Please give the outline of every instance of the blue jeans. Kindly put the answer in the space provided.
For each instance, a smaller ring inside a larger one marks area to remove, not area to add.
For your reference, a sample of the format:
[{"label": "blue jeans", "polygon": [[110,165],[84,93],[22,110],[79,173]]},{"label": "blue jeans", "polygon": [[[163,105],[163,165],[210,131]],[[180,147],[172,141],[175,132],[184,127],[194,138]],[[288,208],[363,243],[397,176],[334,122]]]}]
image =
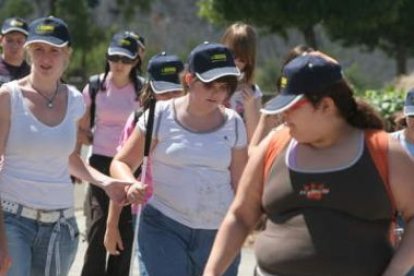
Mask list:
[{"label": "blue jeans", "polygon": [[[147,203],[142,211],[138,237],[138,244],[140,252],[139,258],[141,267],[144,266],[144,270],[151,276],[165,276],[169,275],[192,276],[201,275],[208,259],[217,231],[216,230],[192,229],[164,215],[152,206]],[[227,276],[237,276],[238,268],[240,261],[240,254],[231,265],[224,275]],[[142,272],[141,275],[146,275]]]},{"label": "blue jeans", "polygon": [[54,275],[59,276],[67,275],[74,260],[78,246],[79,234],[78,226],[74,217],[69,219],[61,218],[57,223],[43,223],[6,212],[4,212],[4,219],[6,230],[9,252],[12,259],[12,265],[7,275],[12,276],[50,276]]}]

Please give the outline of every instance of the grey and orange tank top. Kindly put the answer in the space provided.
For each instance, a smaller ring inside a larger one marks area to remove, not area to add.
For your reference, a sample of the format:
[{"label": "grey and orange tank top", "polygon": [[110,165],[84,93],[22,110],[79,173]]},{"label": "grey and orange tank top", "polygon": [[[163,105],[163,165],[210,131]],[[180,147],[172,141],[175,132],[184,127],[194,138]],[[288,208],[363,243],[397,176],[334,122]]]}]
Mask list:
[{"label": "grey and orange tank top", "polygon": [[[394,215],[394,206],[387,179],[387,165],[388,137],[385,132],[375,131],[366,131],[362,151],[357,160],[348,166],[334,170],[319,172],[308,172],[291,169],[287,164],[286,159],[290,137],[283,129],[271,142],[265,162],[265,181],[262,199],[263,208],[268,217],[265,230],[259,235],[255,245],[255,249],[259,268],[270,275],[288,276],[338,276],[342,275],[353,276],[371,276],[382,275],[393,254],[393,247],[390,238],[390,231]],[[278,154],[273,153],[279,145]]]}]

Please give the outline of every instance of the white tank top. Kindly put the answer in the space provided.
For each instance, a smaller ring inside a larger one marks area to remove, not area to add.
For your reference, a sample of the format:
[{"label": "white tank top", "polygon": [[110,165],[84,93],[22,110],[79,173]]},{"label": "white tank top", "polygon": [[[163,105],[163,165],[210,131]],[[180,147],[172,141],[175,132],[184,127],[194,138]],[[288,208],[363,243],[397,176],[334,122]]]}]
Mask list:
[{"label": "white tank top", "polygon": [[0,195],[4,199],[22,204],[29,207],[48,210],[72,207],[74,203],[73,192],[73,185],[70,179],[68,161],[68,157],[74,150],[76,142],[77,122],[85,111],[82,95],[76,88],[68,85],[68,92],[67,111],[61,123],[52,127],[45,125],[36,118],[24,102],[24,98],[16,81],[5,84],[9,87],[11,102],[11,114],[9,134],[5,150],[3,167],[0,173]]}]

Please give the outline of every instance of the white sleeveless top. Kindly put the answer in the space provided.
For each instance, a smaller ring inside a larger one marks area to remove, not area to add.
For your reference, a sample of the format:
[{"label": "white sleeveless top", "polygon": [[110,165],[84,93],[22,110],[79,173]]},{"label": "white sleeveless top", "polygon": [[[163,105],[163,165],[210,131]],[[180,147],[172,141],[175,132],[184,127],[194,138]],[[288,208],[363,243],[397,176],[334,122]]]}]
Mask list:
[{"label": "white sleeveless top", "polygon": [[64,118],[60,124],[50,127],[39,121],[25,104],[22,92],[15,81],[7,83],[11,97],[11,114],[9,134],[5,150],[3,167],[0,173],[0,194],[3,199],[19,203],[29,207],[48,210],[72,207],[74,203],[73,192],[73,185],[70,179],[68,158],[75,148],[77,131],[77,122],[85,111],[82,95],[76,88],[68,85],[68,93],[67,110]]}]

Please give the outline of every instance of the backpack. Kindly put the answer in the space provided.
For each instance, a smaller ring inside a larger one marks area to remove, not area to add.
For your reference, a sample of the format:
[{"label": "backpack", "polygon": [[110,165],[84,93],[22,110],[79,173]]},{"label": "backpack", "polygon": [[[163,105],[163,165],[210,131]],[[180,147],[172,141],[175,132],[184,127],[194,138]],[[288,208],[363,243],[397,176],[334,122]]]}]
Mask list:
[{"label": "backpack", "polygon": [[[89,79],[88,83],[89,85],[89,92],[91,101],[90,110],[90,128],[92,129],[95,123],[96,103],[96,97],[101,85],[101,79],[100,74],[95,74],[97,75],[92,75]],[[139,91],[141,90],[143,85],[144,79],[138,76],[136,76],[139,85],[137,90]]]}]

